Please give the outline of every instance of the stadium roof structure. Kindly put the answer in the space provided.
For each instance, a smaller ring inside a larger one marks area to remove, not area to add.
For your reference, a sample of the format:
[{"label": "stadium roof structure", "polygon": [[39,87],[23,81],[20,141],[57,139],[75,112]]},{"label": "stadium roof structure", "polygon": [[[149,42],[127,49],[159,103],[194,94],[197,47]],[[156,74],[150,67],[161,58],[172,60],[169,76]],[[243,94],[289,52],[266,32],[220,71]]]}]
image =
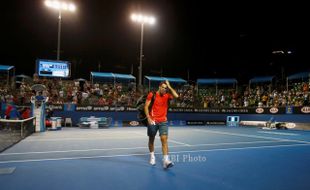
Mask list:
[{"label": "stadium roof structure", "polygon": [[199,88],[199,84],[210,85],[215,85],[216,94],[218,94],[218,86],[219,84],[223,84],[234,85],[237,90],[237,86],[238,82],[235,78],[228,78],[216,79],[218,78],[214,79],[215,78],[211,79],[207,79],[199,78],[201,79],[197,79],[197,88]]},{"label": "stadium roof structure", "polygon": [[82,78],[77,78],[79,79],[73,79],[76,81],[80,81],[78,82],[82,81],[86,81],[86,79]]},{"label": "stadium roof structure", "polygon": [[287,77],[287,80],[301,79],[305,79],[310,78],[310,72],[301,72],[299,73],[298,73],[291,75]]},{"label": "stadium roof structure", "polygon": [[268,83],[272,84],[272,81],[275,76],[262,76],[260,77],[255,77],[249,80],[249,89],[251,88],[251,84],[260,83]]},{"label": "stadium roof structure", "polygon": [[249,83],[261,83],[268,82],[272,82],[272,81],[275,76],[264,76],[262,77],[255,77],[249,80]]},{"label": "stadium roof structure", "polygon": [[[1,73],[5,73],[6,75],[7,80],[6,78],[7,85],[9,85],[10,81],[10,75],[13,76],[11,75],[15,76],[15,67],[13,66],[4,65],[0,65],[0,71]],[[14,72],[11,72],[12,71]]]},{"label": "stadium roof structure", "polygon": [[222,79],[197,79],[197,84],[216,84],[214,85],[221,84],[235,84],[239,82],[234,78],[224,78]]},{"label": "stadium roof structure", "polygon": [[178,83],[186,83],[187,81],[181,78],[164,77],[151,76],[145,76],[146,79],[150,81],[156,81],[160,82],[168,80],[169,82]]},{"label": "stadium roof structure", "polygon": [[[110,73],[108,73],[110,72],[91,72],[90,75],[91,75],[90,77],[93,84],[94,77],[95,78],[100,81],[114,82],[131,82],[136,80],[136,79],[133,75],[129,74]],[[102,79],[104,80],[99,80]]]},{"label": "stadium roof structure", "polygon": [[14,68],[14,66],[0,65],[0,71],[6,71],[6,72]]},{"label": "stadium roof structure", "polygon": [[149,90],[151,89],[151,84],[159,84],[161,82],[168,80],[170,83],[181,84],[187,83],[187,81],[181,78],[166,77],[150,76],[145,76],[144,83],[145,84],[147,82]]}]

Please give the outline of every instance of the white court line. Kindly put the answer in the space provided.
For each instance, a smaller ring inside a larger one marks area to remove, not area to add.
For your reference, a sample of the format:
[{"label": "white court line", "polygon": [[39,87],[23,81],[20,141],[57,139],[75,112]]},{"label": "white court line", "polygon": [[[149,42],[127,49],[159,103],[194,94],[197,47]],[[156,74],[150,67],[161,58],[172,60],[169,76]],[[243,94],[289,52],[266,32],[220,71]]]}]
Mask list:
[{"label": "white court line", "polygon": [[258,133],[273,134],[277,135],[292,136],[299,136],[299,134],[293,133],[289,133],[277,132],[263,131],[258,131]]},{"label": "white court line", "polygon": [[190,145],[191,147],[202,146],[214,146],[229,145],[247,144],[263,143],[273,143],[286,142],[290,142],[288,141],[273,141],[267,140],[269,141],[244,141],[238,142],[222,143],[214,143],[200,144]]},{"label": "white court line", "polygon": [[[109,158],[122,157],[141,156],[149,155],[149,153],[142,153],[140,154],[134,154],[114,155],[97,156],[87,157],[67,157],[63,158],[47,159],[40,159],[18,160],[4,161],[0,161],[0,164],[17,163],[37,162],[49,161],[53,161],[72,160],[88,159],[105,158]],[[265,146],[261,146],[255,147],[257,146],[251,147],[232,148],[228,148],[216,149],[207,150],[201,149],[203,150],[198,150],[184,151],[170,152],[171,154],[186,153],[208,152],[219,151],[230,151],[237,150],[256,149],[272,148],[287,147],[294,147],[305,146],[309,146],[310,144],[291,144],[289,145],[285,145]],[[158,154],[160,153],[155,153]]]},{"label": "white court line", "polygon": [[[122,150],[128,150],[143,149],[147,149],[147,146],[143,146],[145,147],[124,147],[114,148],[96,149],[79,149],[75,150],[51,151],[30,152],[3,153],[0,154],[0,158],[2,156],[19,155],[36,154],[41,154],[60,153],[81,152],[101,151],[105,151]],[[240,142],[222,143],[214,143],[202,144],[190,145],[190,147],[208,146],[212,146],[231,145],[246,144],[265,143],[277,143],[280,141],[252,141],[248,142]],[[170,148],[187,147],[189,146],[187,145],[177,145],[173,146],[169,146]],[[161,146],[155,146],[155,148],[161,148]]]},{"label": "white court line", "polygon": [[173,143],[187,146],[192,146],[192,145],[185,143],[177,141],[170,139],[168,139],[168,142],[173,142]]},{"label": "white court line", "polygon": [[[35,154],[42,154],[57,153],[61,153],[78,152],[85,152],[98,151],[102,151],[119,150],[124,150],[141,149],[145,149],[148,147],[146,146],[142,147],[136,147],[120,148],[114,148],[98,149],[82,149],[72,150],[56,151],[49,151],[33,152],[29,152],[13,153],[4,153],[0,154],[0,156],[17,155]],[[162,148],[158,146],[154,148]]]},{"label": "white court line", "polygon": [[270,140],[283,141],[295,142],[302,143],[310,144],[310,142],[309,141],[305,141],[289,139],[278,138],[272,137],[268,137],[256,135],[252,135],[240,134],[236,133],[224,132],[209,130],[193,129],[195,131],[203,132],[208,133],[221,134],[235,136],[245,137],[256,138],[266,139]]},{"label": "white court line", "polygon": [[141,138],[141,136],[127,136],[121,137],[117,136],[119,137],[114,136],[113,138],[113,136],[107,137],[98,137],[94,138],[90,136],[91,137],[83,138],[63,138],[47,139],[26,139],[22,142],[41,142],[48,141],[46,142],[51,141],[66,141],[83,140],[88,140],[86,141],[93,140],[105,140],[122,139],[132,139]]},{"label": "white court line", "polygon": [[[175,144],[179,144],[187,146],[192,146],[189,144],[178,141],[168,138],[168,143],[169,141],[175,143]],[[132,132],[132,133],[140,135],[147,136],[145,134],[138,132]],[[159,138],[157,135],[156,138]]]}]

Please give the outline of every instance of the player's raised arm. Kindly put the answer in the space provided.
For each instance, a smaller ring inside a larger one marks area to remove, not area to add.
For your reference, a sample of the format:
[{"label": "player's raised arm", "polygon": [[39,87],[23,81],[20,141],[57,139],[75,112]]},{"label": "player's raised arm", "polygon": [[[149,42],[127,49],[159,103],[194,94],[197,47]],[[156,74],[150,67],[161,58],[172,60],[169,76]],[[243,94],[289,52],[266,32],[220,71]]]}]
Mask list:
[{"label": "player's raised arm", "polygon": [[168,88],[174,97],[174,98],[178,98],[179,96],[176,91],[172,88],[168,80],[166,80],[165,83],[166,83]]}]

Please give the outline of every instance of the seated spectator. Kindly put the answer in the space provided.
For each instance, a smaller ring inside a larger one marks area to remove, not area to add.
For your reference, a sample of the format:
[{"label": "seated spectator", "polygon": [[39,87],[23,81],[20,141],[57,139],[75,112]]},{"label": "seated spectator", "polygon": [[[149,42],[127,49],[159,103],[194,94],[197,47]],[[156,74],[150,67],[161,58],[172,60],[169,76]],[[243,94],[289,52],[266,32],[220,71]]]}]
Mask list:
[{"label": "seated spectator", "polygon": [[52,126],[51,117],[53,117],[53,110],[49,108],[47,108],[46,111],[46,118],[45,123],[46,127],[51,127]]},{"label": "seated spectator", "polygon": [[8,103],[5,111],[5,119],[10,119],[14,120],[15,119],[17,120],[21,118],[20,114],[17,109],[13,102],[9,102],[11,103]]},{"label": "seated spectator", "polygon": [[31,112],[30,108],[25,107],[21,112],[21,118],[24,119],[30,118],[31,114]]}]

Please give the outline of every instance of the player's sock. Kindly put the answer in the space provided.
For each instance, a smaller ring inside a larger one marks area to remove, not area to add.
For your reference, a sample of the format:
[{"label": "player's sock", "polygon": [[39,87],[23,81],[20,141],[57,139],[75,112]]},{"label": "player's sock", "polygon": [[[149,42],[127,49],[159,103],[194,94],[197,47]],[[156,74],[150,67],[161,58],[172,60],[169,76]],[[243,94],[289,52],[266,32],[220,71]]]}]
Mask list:
[{"label": "player's sock", "polygon": [[164,155],[163,158],[163,168],[166,169],[171,167],[175,164],[173,162],[169,160],[169,156],[168,155]]},{"label": "player's sock", "polygon": [[152,165],[155,165],[156,163],[155,153],[154,152],[150,152],[150,159],[149,163]]},{"label": "player's sock", "polygon": [[163,155],[163,161],[169,160],[169,156],[167,155]]}]

